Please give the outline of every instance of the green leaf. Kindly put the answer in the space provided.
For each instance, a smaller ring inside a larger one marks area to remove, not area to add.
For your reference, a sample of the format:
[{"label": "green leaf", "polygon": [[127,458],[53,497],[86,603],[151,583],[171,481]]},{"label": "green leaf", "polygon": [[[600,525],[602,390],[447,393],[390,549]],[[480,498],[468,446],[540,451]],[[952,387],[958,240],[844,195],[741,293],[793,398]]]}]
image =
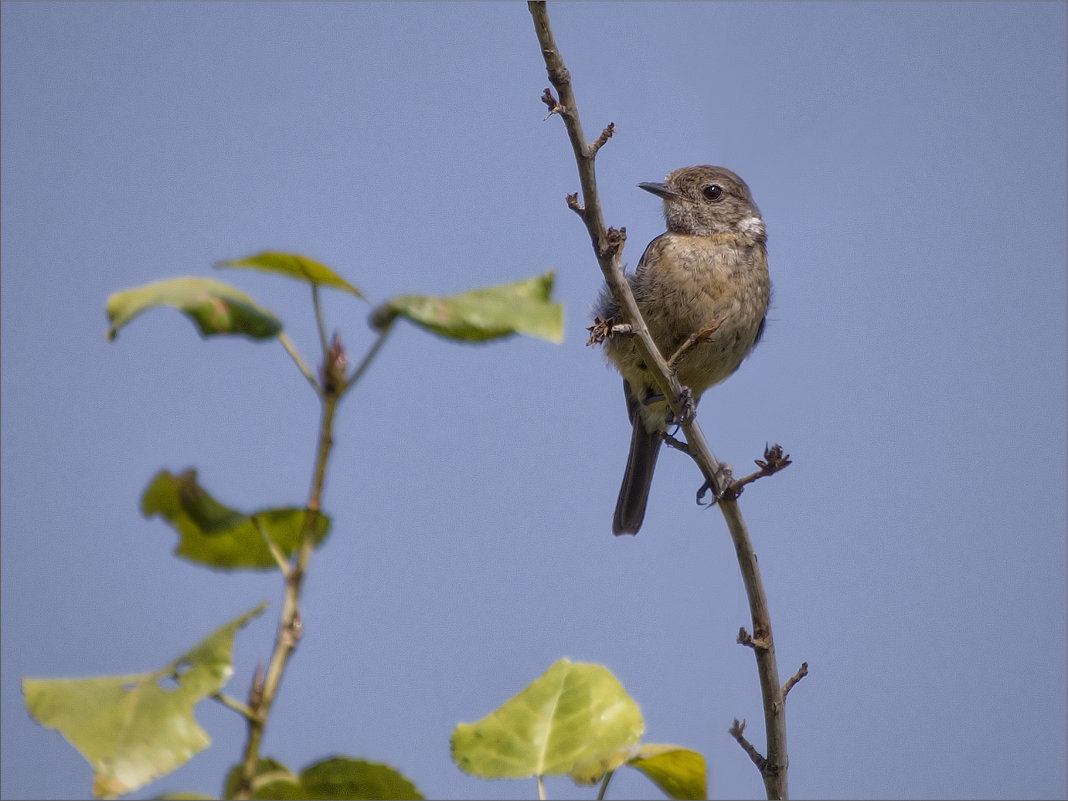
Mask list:
[{"label": "green leaf", "polygon": [[[310,765],[297,776],[273,759],[260,760],[253,784],[252,799],[382,799],[389,801],[396,799],[422,799],[423,797],[412,782],[390,766],[347,757],[335,756]],[[231,798],[237,790],[240,768],[236,765],[228,774],[224,797]]]},{"label": "green leaf", "polygon": [[[299,777],[281,763],[271,758],[260,758],[257,762],[256,770],[252,783],[252,799],[270,798],[282,800],[303,798]],[[241,765],[234,765],[228,772],[224,785],[222,799],[233,799],[238,789],[241,772]],[[267,791],[271,795],[263,795]]]},{"label": "green leaf", "polygon": [[670,798],[682,801],[694,801],[707,798],[706,762],[704,756],[695,751],[672,745],[650,745],[641,746],[638,755],[629,760],[626,764],[641,771],[649,778]]},{"label": "green leaf", "polygon": [[142,312],[158,306],[172,306],[186,314],[196,325],[204,337],[215,335],[242,335],[255,339],[268,339],[276,336],[283,328],[281,321],[270,312],[260,307],[248,296],[231,286],[212,279],[193,277],[185,277],[160,281],[112,294],[107,301],[107,313],[110,323],[107,339],[114,340],[119,330]]},{"label": "green leaf", "polygon": [[554,274],[550,272],[521,282],[474,290],[446,297],[418,295],[401,295],[388,301],[373,312],[370,323],[377,329],[386,328],[397,316],[402,316],[431,332],[450,339],[479,342],[516,334],[523,334],[558,343],[563,340],[563,306],[550,300]]},{"label": "green leaf", "polygon": [[645,727],[639,708],[608,669],[596,664],[574,663],[562,658],[525,689],[482,720],[473,724],[458,724],[452,736],[453,761],[465,772],[486,778],[523,778],[535,775],[567,775],[579,764],[599,754],[637,743]]},{"label": "green leaf", "polygon": [[268,607],[266,602],[217,630],[187,653],[155,672],[81,679],[24,679],[22,684],[26,705],[33,718],[45,728],[58,730],[91,764],[95,772],[93,790],[94,796],[113,797],[129,793],[178,768],[211,742],[207,734],[199,727],[193,715],[194,704],[219,691],[232,674],[231,657],[233,640],[237,630]]},{"label": "green leaf", "polygon": [[[174,554],[189,561],[222,570],[278,570],[278,566],[258,527],[263,529],[285,557],[289,557],[299,546],[307,510],[303,508],[283,508],[263,510],[250,515],[231,509],[220,503],[198,484],[196,470],[189,469],[177,476],[166,470],[159,471],[141,496],[141,512],[146,517],[160,516],[180,535]],[[331,526],[329,516],[319,513],[313,543],[320,547]]]},{"label": "green leaf", "polygon": [[315,260],[297,254],[281,252],[263,252],[241,259],[221,262],[215,265],[218,268],[248,268],[281,274],[312,284],[336,288],[349,292],[359,298],[365,298],[361,292],[328,267]]}]

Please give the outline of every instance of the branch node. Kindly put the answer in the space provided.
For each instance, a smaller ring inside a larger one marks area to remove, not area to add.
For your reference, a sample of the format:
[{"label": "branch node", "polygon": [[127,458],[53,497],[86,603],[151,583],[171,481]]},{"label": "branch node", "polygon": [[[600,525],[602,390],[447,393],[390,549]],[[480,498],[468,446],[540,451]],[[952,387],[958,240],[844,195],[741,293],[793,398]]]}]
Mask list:
[{"label": "branch node", "polygon": [[787,681],[782,690],[783,700],[785,701],[786,698],[791,689],[802,679],[808,675],[808,662],[803,662],[797,672]]},{"label": "branch node", "polygon": [[755,651],[767,651],[771,643],[770,637],[768,633],[758,631],[755,636],[749,634],[745,627],[740,627],[737,639],[737,643],[751,648]]},{"label": "branch node", "polygon": [[566,109],[557,100],[553,95],[550,88],[546,87],[541,98],[542,102],[548,107],[549,111],[543,120],[547,120],[555,114],[562,114]]},{"label": "branch node", "polygon": [[568,207],[584,218],[585,212],[584,206],[579,202],[578,193],[571,193],[566,196],[566,202]]},{"label": "branch node", "polygon": [[258,714],[260,708],[263,700],[265,675],[262,663],[257,663],[252,682],[250,686],[248,707]]},{"label": "branch node", "polygon": [[626,228],[622,227],[618,229],[610,227],[598,241],[598,253],[602,258],[613,257],[617,256],[621,252],[626,240]]}]

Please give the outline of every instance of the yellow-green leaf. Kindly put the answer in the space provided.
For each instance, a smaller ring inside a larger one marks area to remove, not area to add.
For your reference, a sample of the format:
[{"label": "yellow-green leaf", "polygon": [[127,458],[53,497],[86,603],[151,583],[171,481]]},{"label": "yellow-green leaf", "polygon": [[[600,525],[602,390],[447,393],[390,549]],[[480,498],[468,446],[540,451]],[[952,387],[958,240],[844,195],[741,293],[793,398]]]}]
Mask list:
[{"label": "yellow-green leaf", "polygon": [[364,298],[363,294],[356,288],[328,267],[317,261],[298,254],[282,252],[262,252],[240,259],[221,262],[215,266],[219,268],[248,268],[281,274],[312,284],[336,288],[349,292],[359,298]]},{"label": "yellow-green leaf", "polygon": [[[273,758],[262,757],[257,760],[256,770],[252,782],[252,799],[264,799],[268,798],[284,801],[303,798],[299,777],[284,765]],[[234,798],[238,791],[241,773],[241,765],[235,765],[229,770],[225,780],[222,798],[227,799]],[[264,791],[270,795],[263,795]]]},{"label": "yellow-green leaf", "polygon": [[[198,484],[196,470],[189,469],[177,476],[166,470],[159,471],[141,496],[141,512],[146,517],[160,516],[180,535],[174,554],[192,562],[223,570],[272,570],[278,567],[260,528],[287,558],[299,547],[307,509],[294,507],[263,510],[252,514],[241,513],[220,503]],[[313,539],[316,547],[322,544],[329,530],[330,518],[319,512]]]},{"label": "yellow-green leaf", "polygon": [[648,744],[640,747],[638,754],[626,763],[641,771],[661,789],[668,797],[682,801],[691,801],[707,798],[706,762],[702,754],[692,750],[672,745],[656,745]]},{"label": "yellow-green leaf", "polygon": [[33,718],[46,728],[58,730],[90,763],[94,770],[93,795],[114,798],[133,791],[179,767],[210,743],[209,737],[197,723],[192,710],[198,701],[219,691],[232,674],[231,659],[233,640],[237,630],[266,608],[266,602],[215,631],[187,653],[158,670],[147,673],[79,679],[24,679],[22,684],[26,705]]},{"label": "yellow-green leaf", "polygon": [[638,747],[632,745],[612,749],[594,754],[576,763],[568,775],[578,785],[592,785],[602,781],[606,773],[612,772],[635,756]]},{"label": "yellow-green leaf", "polygon": [[639,708],[608,669],[596,664],[574,663],[562,658],[525,689],[476,724],[458,724],[452,736],[452,756],[457,765],[466,772],[486,778],[522,778],[537,775],[562,775],[571,773],[575,766],[596,755],[637,743],[645,727]]},{"label": "yellow-green leaf", "polygon": [[204,337],[215,335],[242,335],[255,339],[268,339],[276,336],[283,328],[281,321],[273,314],[257,305],[250,297],[231,286],[212,279],[193,277],[182,277],[155,282],[112,294],[107,301],[107,313],[110,325],[107,335],[108,339],[115,339],[118,331],[140,313],[158,306],[170,306],[178,309],[191,319]]},{"label": "yellow-green leaf", "polygon": [[527,335],[558,343],[563,340],[563,306],[550,300],[554,275],[550,272],[521,282],[474,290],[450,296],[402,295],[388,301],[373,312],[370,323],[376,328],[381,329],[391,324],[396,317],[401,316],[434,333],[450,339],[478,342],[519,334]]}]

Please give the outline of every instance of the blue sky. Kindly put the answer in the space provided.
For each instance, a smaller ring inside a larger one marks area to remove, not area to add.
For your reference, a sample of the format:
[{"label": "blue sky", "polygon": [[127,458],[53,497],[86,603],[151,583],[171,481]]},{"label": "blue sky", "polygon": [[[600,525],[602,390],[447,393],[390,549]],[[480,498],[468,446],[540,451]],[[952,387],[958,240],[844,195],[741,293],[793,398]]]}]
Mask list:
[{"label": "blue sky", "polygon": [[[518,339],[482,346],[454,345],[402,324],[342,407],[324,503],[335,524],[308,577],[303,638],[274,710],[263,751],[295,768],[336,752],[393,764],[431,798],[535,798],[534,782],[488,782],[463,775],[448,758],[453,725],[481,718],[563,656],[607,665],[644,709],[648,741],[684,744],[707,755],[711,797],[763,797],[759,776],[726,732],[735,716],[764,744],[753,655],[733,642],[748,608],[722,518],[693,504],[699,473],[678,453],[662,456],[641,535],[614,539],[610,519],[630,437],[618,378],[585,342],[588,312],[601,281],[584,229],[563,200],[579,183],[560,119],[543,120],[544,67],[525,4],[2,3],[2,238],[2,760],[3,797],[88,797],[91,769],[61,737],[29,720],[18,687],[22,677],[125,673],[157,668],[266,597],[273,607],[238,636],[230,694],[244,696],[254,664],[268,655],[281,595],[276,575],[217,575],[173,558],[173,532],[138,513],[138,497],[156,471],[194,466],[217,497],[244,510],[302,502],[309,482],[318,406],[279,345],[201,339],[177,312],[149,313],[106,343],[104,305],[110,292],[174,275],[212,275],[235,284],[280,315],[309,359],[316,343],[306,290],[280,277],[211,271],[212,263],[266,249],[296,250],[333,266],[376,303],[401,292],[449,293],[555,270],[567,328],[564,345]],[[811,674],[788,698],[790,781],[794,797],[860,798],[1065,797],[1066,744],[1066,7],[1065,3],[837,4],[550,4],[550,14],[590,138],[611,120],[618,132],[597,158],[606,222],[628,228],[627,264],[664,228],[658,201],[634,186],[691,163],[729,166],[748,182],[767,222],[774,297],[765,340],[737,374],[704,397],[698,417],[717,456],[743,471],[769,442],[781,442],[795,464],[740,499],[764,572],[783,677],[807,660]],[[237,716],[209,702],[197,710],[214,746],[139,796],[186,788],[214,794],[244,738]],[[356,359],[372,341],[364,303],[330,294],[326,313]],[[642,776],[621,776],[608,795],[660,797]],[[563,779],[547,783],[551,798],[593,798]]]}]

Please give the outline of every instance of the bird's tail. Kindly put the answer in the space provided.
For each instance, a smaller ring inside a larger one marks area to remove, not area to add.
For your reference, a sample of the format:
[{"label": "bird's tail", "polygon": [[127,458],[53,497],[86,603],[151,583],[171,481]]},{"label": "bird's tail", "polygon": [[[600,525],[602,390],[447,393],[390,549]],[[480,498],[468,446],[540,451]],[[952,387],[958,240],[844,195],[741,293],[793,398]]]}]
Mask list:
[{"label": "bird's tail", "polygon": [[655,466],[663,440],[661,431],[647,432],[639,414],[634,414],[633,419],[633,431],[627,465],[615,509],[613,521],[613,531],[615,535],[637,533],[643,521]]}]

